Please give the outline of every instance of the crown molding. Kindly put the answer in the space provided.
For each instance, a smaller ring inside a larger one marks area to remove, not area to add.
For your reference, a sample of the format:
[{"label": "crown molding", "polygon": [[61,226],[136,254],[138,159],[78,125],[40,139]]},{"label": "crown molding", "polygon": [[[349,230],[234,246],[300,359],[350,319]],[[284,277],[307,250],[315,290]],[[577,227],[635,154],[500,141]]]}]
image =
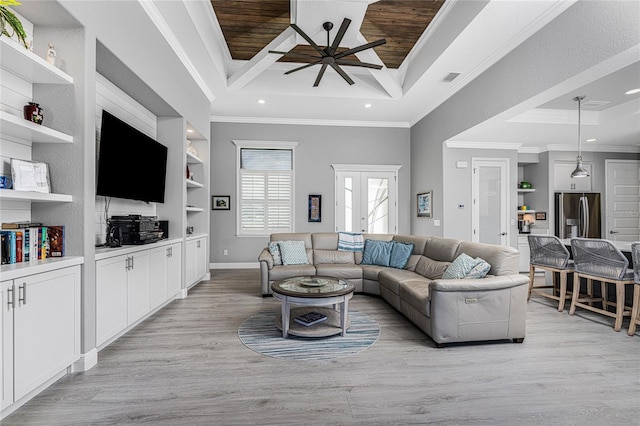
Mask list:
[{"label": "crown molding", "polygon": [[170,46],[185,68],[210,102],[214,102],[215,96],[198,72],[196,68],[189,58],[186,52],[177,38],[171,28],[153,2],[151,1],[138,0],[138,2]]},{"label": "crown molding", "polygon": [[[582,144],[582,152],[605,152],[628,153],[640,153],[640,145],[632,146],[615,145],[593,144]],[[541,152],[548,151],[562,151],[577,152],[577,145],[555,144],[550,144],[546,145],[545,149],[541,149]]]},{"label": "crown molding", "polygon": [[262,124],[297,125],[320,126],[366,127],[387,128],[410,128],[409,123],[405,122],[368,121],[340,120],[310,119],[275,118],[265,117],[239,117],[217,116],[210,116],[210,122],[229,123]]},{"label": "crown molding", "polygon": [[493,142],[483,142],[461,141],[445,141],[445,146],[449,148],[481,149],[489,149],[512,150],[519,150],[523,144],[519,143],[515,143]]}]

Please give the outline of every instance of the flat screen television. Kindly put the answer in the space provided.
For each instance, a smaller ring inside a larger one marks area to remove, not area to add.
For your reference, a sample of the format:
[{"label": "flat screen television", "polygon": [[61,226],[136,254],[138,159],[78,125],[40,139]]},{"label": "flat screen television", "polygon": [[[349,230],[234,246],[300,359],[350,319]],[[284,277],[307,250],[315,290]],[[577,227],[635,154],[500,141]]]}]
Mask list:
[{"label": "flat screen television", "polygon": [[104,110],[102,114],[98,162],[97,184],[96,195],[152,202],[164,203],[167,156],[168,150],[165,146]]}]

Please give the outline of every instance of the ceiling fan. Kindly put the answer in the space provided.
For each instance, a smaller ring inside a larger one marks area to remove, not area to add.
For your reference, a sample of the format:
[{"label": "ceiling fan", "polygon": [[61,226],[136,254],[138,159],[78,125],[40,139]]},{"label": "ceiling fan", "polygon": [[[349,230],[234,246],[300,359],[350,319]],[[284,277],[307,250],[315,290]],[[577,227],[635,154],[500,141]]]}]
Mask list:
[{"label": "ceiling fan", "polygon": [[382,65],[361,62],[342,58],[361,51],[375,47],[386,43],[386,39],[382,39],[352,48],[338,53],[337,50],[351,22],[349,18],[345,18],[342,23],[331,45],[329,43],[330,30],[334,27],[332,22],[324,22],[323,27],[327,33],[327,45],[324,49],[319,46],[295,24],[291,24],[291,27],[307,41],[316,51],[320,55],[314,55],[292,52],[268,51],[272,53],[315,60],[313,62],[285,72],[285,75],[316,65],[321,64],[321,67],[313,86],[318,86],[328,66],[332,67],[350,86],[355,83],[340,66],[342,65],[362,67],[381,70]]}]

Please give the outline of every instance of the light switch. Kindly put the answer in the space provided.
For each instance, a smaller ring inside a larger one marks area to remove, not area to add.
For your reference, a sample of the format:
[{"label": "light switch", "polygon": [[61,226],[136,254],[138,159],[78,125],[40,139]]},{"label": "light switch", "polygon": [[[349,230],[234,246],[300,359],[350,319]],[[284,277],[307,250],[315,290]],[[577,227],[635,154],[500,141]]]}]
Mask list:
[{"label": "light switch", "polygon": [[439,227],[440,225],[440,220],[434,220],[433,222],[435,227]]}]

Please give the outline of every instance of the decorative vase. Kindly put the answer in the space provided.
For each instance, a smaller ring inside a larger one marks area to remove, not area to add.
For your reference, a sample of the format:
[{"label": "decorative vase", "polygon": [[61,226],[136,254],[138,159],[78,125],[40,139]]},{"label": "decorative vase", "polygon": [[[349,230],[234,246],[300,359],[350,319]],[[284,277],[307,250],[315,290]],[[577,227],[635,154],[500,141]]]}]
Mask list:
[{"label": "decorative vase", "polygon": [[30,102],[26,105],[25,105],[23,110],[25,119],[34,123],[41,125],[43,121],[43,108],[40,107],[38,103]]}]

